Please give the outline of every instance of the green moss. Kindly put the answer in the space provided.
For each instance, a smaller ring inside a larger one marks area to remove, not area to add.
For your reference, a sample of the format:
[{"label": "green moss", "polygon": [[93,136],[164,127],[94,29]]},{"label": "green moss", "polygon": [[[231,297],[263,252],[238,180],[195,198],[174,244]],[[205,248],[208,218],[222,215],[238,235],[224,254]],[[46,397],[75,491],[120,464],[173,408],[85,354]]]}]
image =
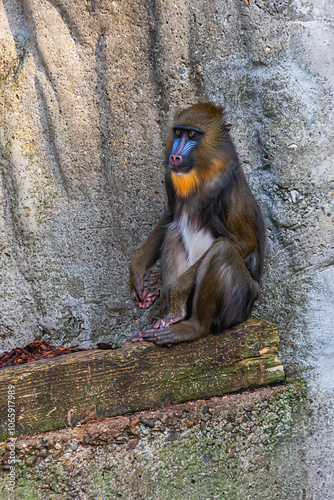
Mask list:
[{"label": "green moss", "polygon": [[168,441],[167,435],[176,430],[168,428],[166,437],[157,431],[150,440],[142,436],[136,449],[118,453],[106,446],[99,448],[85,448],[93,454],[76,462],[76,454],[70,454],[70,459],[44,462],[44,472],[38,466],[25,467],[18,473],[16,495],[8,498],[17,500],[69,498],[69,492],[76,497],[84,490],[87,498],[100,498],[104,500],[118,498],[151,500],[157,498],[161,500],[186,498],[197,500],[229,498],[229,500],[274,498],[293,498],[293,480],[299,489],[298,476],[303,472],[301,462],[289,458],[294,435],[303,423],[307,425],[308,413],[306,409],[307,390],[303,382],[292,382],[265,393],[255,392],[253,399],[245,399],[218,412],[204,415],[200,410],[200,416],[205,422],[205,429],[201,430],[199,421],[192,429],[182,428],[182,419],[173,425],[180,425],[180,438],[174,441]]},{"label": "green moss", "polygon": [[11,145],[10,141],[6,141],[4,144],[0,144],[0,153],[2,157],[6,160],[9,160],[11,156]]}]

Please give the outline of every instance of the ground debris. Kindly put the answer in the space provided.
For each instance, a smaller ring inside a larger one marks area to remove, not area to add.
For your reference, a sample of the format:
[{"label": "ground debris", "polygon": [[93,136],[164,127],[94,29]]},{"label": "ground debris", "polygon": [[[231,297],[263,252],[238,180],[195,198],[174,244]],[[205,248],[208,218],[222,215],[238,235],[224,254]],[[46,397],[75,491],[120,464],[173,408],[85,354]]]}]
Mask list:
[{"label": "ground debris", "polygon": [[[93,350],[96,348],[91,349],[79,347],[79,344],[61,348],[51,345],[45,340],[35,340],[24,347],[16,347],[9,351],[4,352],[0,354],[0,369],[5,367],[28,363],[42,359],[47,359],[82,351]],[[102,343],[98,343],[96,349],[114,349],[110,344]]]}]

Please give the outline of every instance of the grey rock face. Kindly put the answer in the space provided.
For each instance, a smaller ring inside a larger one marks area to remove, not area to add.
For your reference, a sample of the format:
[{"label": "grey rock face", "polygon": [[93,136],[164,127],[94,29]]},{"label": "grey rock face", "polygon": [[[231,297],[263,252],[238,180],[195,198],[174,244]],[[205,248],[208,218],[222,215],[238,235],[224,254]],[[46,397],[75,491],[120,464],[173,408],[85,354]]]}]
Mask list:
[{"label": "grey rock face", "polygon": [[[135,308],[129,300],[127,267],[131,257],[164,210],[163,144],[168,121],[178,107],[208,100],[225,104],[236,146],[249,182],[263,210],[267,229],[267,253],[262,295],[253,314],[277,323],[282,337],[281,356],[288,372],[309,379],[312,390],[334,394],[333,317],[334,277],[334,212],[334,119],[333,102],[334,80],[334,44],[332,2],[314,0],[250,1],[249,7],[241,0],[182,2],[101,1],[67,0],[52,1],[2,0],[0,4],[0,125],[1,161],[0,212],[1,304],[0,349],[26,344],[38,335],[60,345],[77,342],[86,347],[102,341],[118,344],[155,320],[164,311],[161,299],[145,314]],[[159,273],[157,268],[150,279],[152,287],[158,287]]]}]

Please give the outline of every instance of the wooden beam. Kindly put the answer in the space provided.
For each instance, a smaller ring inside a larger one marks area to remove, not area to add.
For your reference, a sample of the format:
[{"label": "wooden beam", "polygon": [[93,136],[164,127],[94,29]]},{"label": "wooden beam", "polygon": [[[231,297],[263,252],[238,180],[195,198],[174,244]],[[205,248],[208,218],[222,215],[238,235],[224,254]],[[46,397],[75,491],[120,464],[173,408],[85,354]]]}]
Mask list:
[{"label": "wooden beam", "polygon": [[116,350],[100,350],[86,351],[18,366],[4,368],[0,373],[0,435],[2,439],[9,437],[8,426],[8,386],[15,386],[16,435],[35,433],[75,425],[86,416],[86,411],[95,409],[99,416],[109,417],[160,406],[169,401],[180,402],[214,396],[278,382],[284,380],[284,371],[278,355],[279,337],[277,329],[273,324],[251,319],[220,334],[166,348],[145,342],[132,344],[128,343]]}]

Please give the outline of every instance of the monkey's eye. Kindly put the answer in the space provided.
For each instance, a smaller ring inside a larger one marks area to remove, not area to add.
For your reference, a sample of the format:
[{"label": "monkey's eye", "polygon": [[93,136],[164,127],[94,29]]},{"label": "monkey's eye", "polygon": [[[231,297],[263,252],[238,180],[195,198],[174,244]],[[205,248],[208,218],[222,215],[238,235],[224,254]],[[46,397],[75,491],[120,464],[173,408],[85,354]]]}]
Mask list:
[{"label": "monkey's eye", "polygon": [[197,134],[193,131],[191,131],[188,133],[188,137],[191,139],[195,137],[196,135]]},{"label": "monkey's eye", "polygon": [[177,129],[176,128],[175,133],[177,136],[181,136],[181,130]]}]

